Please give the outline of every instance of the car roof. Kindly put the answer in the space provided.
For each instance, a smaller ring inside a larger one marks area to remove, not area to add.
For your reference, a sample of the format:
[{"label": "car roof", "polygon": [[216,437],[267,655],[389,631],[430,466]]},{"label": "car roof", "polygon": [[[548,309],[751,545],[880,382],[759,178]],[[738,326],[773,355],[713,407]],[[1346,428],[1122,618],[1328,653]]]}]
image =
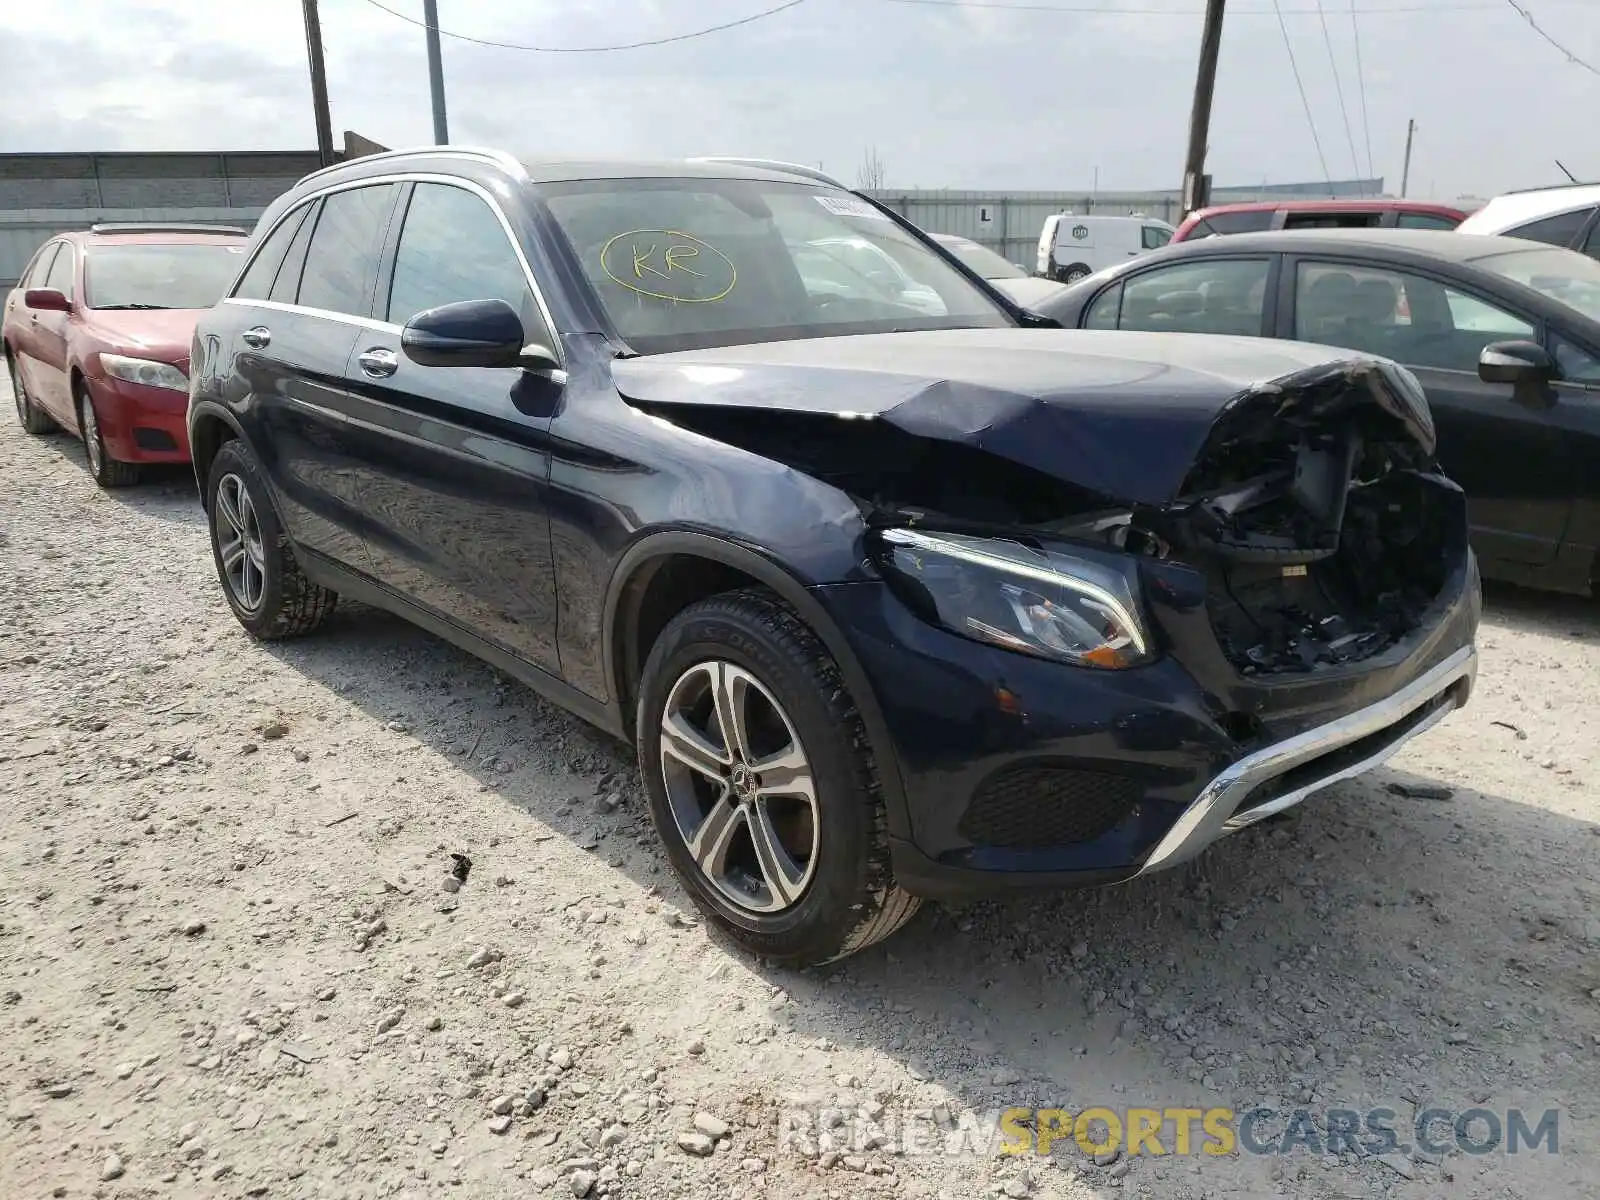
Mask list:
[{"label": "car roof", "polygon": [[1164,258],[1229,255],[1254,251],[1272,253],[1351,250],[1382,252],[1388,251],[1465,263],[1503,253],[1558,248],[1524,239],[1489,235],[1470,236],[1451,230],[1362,229],[1291,230],[1250,232],[1177,243],[1138,260],[1146,263],[1157,254]]},{"label": "car roof", "polygon": [[1579,184],[1505,193],[1492,199],[1468,219],[1472,227],[1490,226],[1497,229],[1509,228],[1526,222],[1600,204],[1600,184]]},{"label": "car roof", "polygon": [[1367,211],[1376,210],[1459,215],[1464,211],[1453,206],[1421,201],[1374,197],[1363,199],[1348,199],[1259,201],[1227,203],[1210,206],[1191,214],[1190,221],[1221,213],[1265,211]]}]

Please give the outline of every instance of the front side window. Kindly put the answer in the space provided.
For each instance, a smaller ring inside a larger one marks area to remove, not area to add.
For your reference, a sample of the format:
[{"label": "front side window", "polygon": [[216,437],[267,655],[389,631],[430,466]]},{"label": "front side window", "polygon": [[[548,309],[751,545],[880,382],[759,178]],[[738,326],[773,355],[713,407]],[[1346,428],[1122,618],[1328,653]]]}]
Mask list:
[{"label": "front side window", "polygon": [[1590,207],[1563,213],[1521,225],[1505,231],[1505,235],[1541,242],[1562,247],[1570,246],[1585,224],[1594,213],[1596,208]]},{"label": "front side window", "polygon": [[1123,285],[1119,282],[1099,294],[1090,305],[1083,318],[1083,327],[1089,329],[1114,329],[1118,327]]},{"label": "front side window", "polygon": [[1125,280],[1117,328],[1153,332],[1184,332],[1252,336],[1262,335],[1266,284],[1270,263],[1265,259],[1232,260],[1218,259],[1176,265],[1142,273]]},{"label": "front side window", "polygon": [[947,261],[866,201],[845,192],[786,182],[717,178],[637,178],[571,181],[541,185],[540,190],[590,285],[619,333],[639,352],[647,353],[775,340],[897,331],[1008,326],[1012,321],[1001,307]]},{"label": "front side window", "polygon": [[85,258],[85,299],[88,306],[97,309],[208,309],[219,301],[236,275],[246,248],[242,238],[237,244],[217,243],[172,244],[134,243],[91,247]]},{"label": "front side window", "polygon": [[1405,365],[1475,373],[1482,349],[1493,341],[1530,339],[1536,336],[1535,325],[1493,303],[1423,276],[1379,268],[1307,261],[1298,265],[1296,280],[1295,338],[1391,358]]},{"label": "front side window", "polygon": [[423,310],[450,303],[500,298],[522,313],[531,294],[524,271],[504,228],[485,200],[465,189],[444,184],[422,183],[416,184],[404,216],[387,304],[387,320],[401,325]]},{"label": "front side window", "polygon": [[45,288],[53,262],[64,245],[59,242],[53,242],[46,245],[39,253],[33,263],[23,283],[23,288]]},{"label": "front side window", "polygon": [[296,301],[302,306],[358,316],[367,315],[383,235],[396,184],[354,188],[326,195],[311,239]]},{"label": "front side window", "polygon": [[268,298],[290,242],[302,223],[309,206],[302,206],[280,222],[262,244],[233,293],[236,298],[263,300]]},{"label": "front side window", "polygon": [[44,286],[59,291],[70,300],[74,295],[74,268],[75,256],[73,248],[70,243],[63,242],[49,269]]},{"label": "front side window", "polygon": [[1600,387],[1600,358],[1558,335],[1551,338],[1552,353],[1561,379],[1575,383]]},{"label": "front side window", "polygon": [[1160,248],[1170,243],[1173,231],[1157,226],[1146,225],[1141,227],[1141,242],[1142,248],[1147,250]]},{"label": "front side window", "polygon": [[1215,213],[1202,219],[1190,236],[1197,237],[1264,231],[1270,228],[1274,214],[1272,210],[1247,210]]}]

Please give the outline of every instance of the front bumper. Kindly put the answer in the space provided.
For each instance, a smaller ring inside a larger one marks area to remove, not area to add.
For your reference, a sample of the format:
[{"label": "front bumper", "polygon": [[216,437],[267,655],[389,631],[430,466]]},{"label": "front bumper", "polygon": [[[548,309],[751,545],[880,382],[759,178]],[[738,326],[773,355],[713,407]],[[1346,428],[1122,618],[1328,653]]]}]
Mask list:
[{"label": "front bumper", "polygon": [[[1063,887],[1115,882],[1185,862],[1223,836],[1298,803],[1317,790],[1371,769],[1468,699],[1476,674],[1474,636],[1482,606],[1476,572],[1469,561],[1412,637],[1374,662],[1246,689],[1212,678],[1206,687],[1171,654],[1146,667],[1114,672],[1078,669],[991,648],[928,625],[902,607],[885,586],[869,582],[816,588],[870,679],[888,745],[876,747],[890,807],[888,821],[896,878],[914,893],[951,900],[1020,887]],[[1247,702],[1252,718],[1238,719]]]},{"label": "front bumper", "polygon": [[134,463],[185,463],[191,460],[186,420],[188,403],[188,393],[133,383],[106,376],[89,381],[103,440],[110,455],[120,461]]}]

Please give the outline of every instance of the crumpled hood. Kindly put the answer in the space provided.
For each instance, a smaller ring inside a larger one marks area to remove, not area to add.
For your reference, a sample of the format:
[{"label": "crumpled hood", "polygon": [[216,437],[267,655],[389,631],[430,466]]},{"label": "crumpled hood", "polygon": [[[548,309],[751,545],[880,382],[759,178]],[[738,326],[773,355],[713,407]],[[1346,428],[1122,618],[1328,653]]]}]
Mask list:
[{"label": "crumpled hood", "polygon": [[1402,422],[1429,455],[1434,449],[1433,427],[1422,391],[1409,373],[1391,363],[1325,347],[1255,338],[1006,328],[902,333],[783,341],[615,360],[613,378],[623,397],[670,418],[673,407],[762,409],[885,421],[909,434],[971,446],[1124,503],[1162,507],[1176,499],[1218,418],[1246,404],[1270,416],[1289,410],[1303,391],[1340,378]]}]

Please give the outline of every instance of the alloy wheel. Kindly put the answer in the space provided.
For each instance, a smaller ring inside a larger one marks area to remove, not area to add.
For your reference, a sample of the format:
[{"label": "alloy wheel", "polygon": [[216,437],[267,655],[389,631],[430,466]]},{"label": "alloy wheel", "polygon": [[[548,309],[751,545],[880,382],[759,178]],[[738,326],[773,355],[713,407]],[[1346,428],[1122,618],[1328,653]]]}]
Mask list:
[{"label": "alloy wheel", "polygon": [[87,460],[92,471],[98,478],[104,467],[104,452],[93,402],[86,394],[81,401],[81,420]]},{"label": "alloy wheel", "polygon": [[767,688],[748,670],[726,661],[712,660],[694,664],[679,677],[668,694],[661,722],[660,757],[668,804],[678,831],[703,878],[728,902],[746,913],[771,916],[798,904],[815,874],[820,843],[820,817],[811,765],[791,720]]},{"label": "alloy wheel", "polygon": [[237,603],[248,612],[255,612],[262,604],[266,583],[265,549],[255,508],[241,476],[229,473],[218,482],[212,521],[218,556],[226,582]]}]

